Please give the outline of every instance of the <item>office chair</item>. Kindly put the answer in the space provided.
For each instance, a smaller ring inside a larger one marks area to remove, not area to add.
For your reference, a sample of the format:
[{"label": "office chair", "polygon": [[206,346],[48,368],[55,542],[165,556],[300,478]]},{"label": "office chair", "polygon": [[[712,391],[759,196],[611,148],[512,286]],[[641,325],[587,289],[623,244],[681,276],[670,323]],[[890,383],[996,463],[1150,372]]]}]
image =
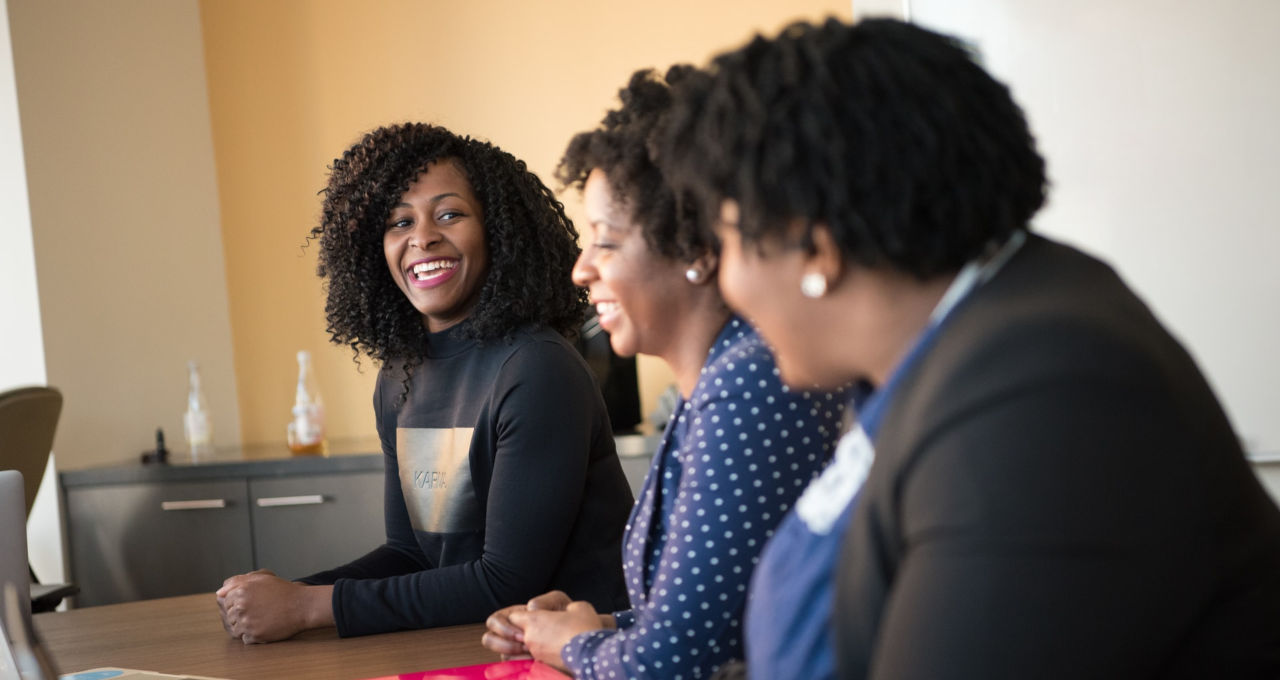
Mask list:
[{"label": "office chair", "polygon": [[[29,517],[48,462],[62,405],[62,397],[57,388],[34,386],[14,389],[0,393],[0,468],[17,470],[22,473],[25,484],[26,512]],[[53,611],[63,598],[79,592],[77,586],[66,584],[39,584],[32,569],[32,612]]]}]

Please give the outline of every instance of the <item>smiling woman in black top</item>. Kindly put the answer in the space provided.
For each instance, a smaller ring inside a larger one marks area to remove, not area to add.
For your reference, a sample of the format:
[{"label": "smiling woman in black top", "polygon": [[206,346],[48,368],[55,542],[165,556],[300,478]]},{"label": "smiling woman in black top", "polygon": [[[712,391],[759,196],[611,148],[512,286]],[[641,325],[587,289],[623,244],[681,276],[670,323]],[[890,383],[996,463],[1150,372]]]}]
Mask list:
[{"label": "smiling woman in black top", "polygon": [[565,338],[580,322],[585,300],[570,280],[578,235],[551,192],[518,160],[494,146],[427,124],[405,124],[372,131],[333,163],[321,223],[311,234],[320,244],[319,273],[327,285],[326,312],[331,339],[382,364],[374,399],[378,431],[386,458],[386,544],[349,564],[290,583],[266,571],[234,576],[217,592],[224,623],[232,636],[248,642],[279,641],[307,628],[334,624],[343,636],[482,621],[495,608],[523,601],[549,589],[571,589],[605,609],[625,603],[619,558],[621,530],[633,501],[615,451],[605,407],[588,368]]}]

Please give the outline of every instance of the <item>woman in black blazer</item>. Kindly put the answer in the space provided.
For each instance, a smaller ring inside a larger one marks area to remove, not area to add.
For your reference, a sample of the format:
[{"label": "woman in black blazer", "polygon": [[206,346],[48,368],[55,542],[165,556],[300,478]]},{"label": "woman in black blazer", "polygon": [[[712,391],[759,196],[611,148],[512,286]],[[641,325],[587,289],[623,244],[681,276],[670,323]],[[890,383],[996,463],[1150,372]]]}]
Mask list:
[{"label": "woman in black blazer", "polygon": [[[825,653],[835,661],[810,670],[853,678],[1135,678],[1280,677],[1280,513],[1252,474],[1227,418],[1192,359],[1110,267],[1074,249],[1027,233],[1046,190],[1044,167],[1022,113],[1004,88],[980,68],[963,45],[900,21],[876,20],[856,24],[793,25],[773,40],[760,39],[714,60],[712,80],[686,89],[668,131],[666,163],[674,182],[720,214],[721,284],[728,302],[754,322],[775,349],[784,380],[794,386],[867,380],[875,389],[831,469],[802,498],[761,558],[747,621],[748,666],[755,677],[790,672]],[[813,598],[829,588],[826,639],[798,646],[804,612],[787,612],[787,602]],[[810,565],[839,552],[825,584]],[[789,667],[775,661],[797,647],[812,650]]]}]

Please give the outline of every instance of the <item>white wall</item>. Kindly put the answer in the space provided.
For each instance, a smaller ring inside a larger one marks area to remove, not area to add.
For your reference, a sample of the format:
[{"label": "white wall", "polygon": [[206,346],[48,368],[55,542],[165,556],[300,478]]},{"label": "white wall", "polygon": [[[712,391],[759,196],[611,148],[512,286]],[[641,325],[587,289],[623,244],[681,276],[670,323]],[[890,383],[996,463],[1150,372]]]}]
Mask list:
[{"label": "white wall", "polygon": [[855,17],[892,17],[902,19],[909,19],[910,5],[909,0],[852,0],[853,13]]},{"label": "white wall", "polygon": [[[19,386],[46,382],[38,293],[20,123],[16,95],[7,3],[0,0],[0,391]],[[61,535],[52,456],[28,524],[30,561],[43,581],[64,581]]]},{"label": "white wall", "polygon": [[1267,0],[1125,0],[908,0],[854,2],[859,14],[895,5],[917,23],[977,42],[989,70],[1008,85],[1027,113],[1048,164],[1052,186],[1048,207],[1035,219],[1036,230],[1069,241],[1110,261],[1190,350],[1208,376],[1252,456],[1280,455],[1280,267],[1275,266],[1280,240],[1280,124],[1280,51],[1274,38],[1280,27],[1280,3]]},{"label": "white wall", "polygon": [[45,373],[34,255],[20,125],[18,111],[9,30],[7,5],[0,6],[0,72],[0,293],[0,385],[0,389],[27,384],[45,383]]}]

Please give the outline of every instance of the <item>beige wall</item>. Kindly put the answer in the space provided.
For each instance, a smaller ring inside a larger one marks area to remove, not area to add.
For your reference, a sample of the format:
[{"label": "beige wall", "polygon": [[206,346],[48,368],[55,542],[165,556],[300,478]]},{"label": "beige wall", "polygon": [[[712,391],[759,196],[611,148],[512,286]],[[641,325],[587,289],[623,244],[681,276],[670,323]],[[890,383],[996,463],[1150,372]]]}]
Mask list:
[{"label": "beige wall", "polygon": [[60,469],[136,459],[139,452],[152,446],[155,427],[164,427],[172,448],[182,448],[181,419],[185,407],[187,358],[201,361],[219,444],[236,444],[240,436],[213,156],[198,10],[195,0],[8,0],[8,7],[26,166],[48,381],[64,392],[65,404],[56,444]]},{"label": "beige wall", "polygon": [[[315,250],[300,251],[305,234],[315,222],[327,164],[364,131],[385,123],[418,118],[489,139],[524,159],[546,180],[571,134],[595,125],[633,69],[682,61],[703,62],[710,54],[743,41],[757,30],[772,32],[794,17],[850,16],[848,0],[657,1],[622,3],[591,1],[522,2],[486,0],[464,2],[300,0],[218,0],[201,4],[231,314],[244,440],[251,442],[282,440],[295,377],[293,354],[302,347],[313,351],[329,415],[330,437],[372,436],[370,400],[374,370],[357,373],[348,351],[330,346],[323,331],[323,300],[315,269]],[[670,376],[654,361],[641,366],[646,414]],[[572,213],[578,211],[578,197],[564,196]]]},{"label": "beige wall", "polygon": [[[761,30],[772,31],[793,17],[849,16],[848,3],[699,2],[604,3],[248,1],[140,0],[9,0],[15,75],[22,121],[48,378],[68,397],[58,437],[59,467],[66,469],[129,460],[151,445],[154,427],[164,427],[172,449],[180,449],[187,358],[201,361],[219,445],[281,441],[295,376],[294,351],[313,349],[334,437],[367,437],[374,432],[368,404],[374,370],[356,371],[348,353],[327,343],[313,252],[299,248],[315,220],[326,164],[364,130],[394,120],[423,119],[489,138],[525,159],[546,178],[570,135],[595,123],[633,67],[698,61]],[[670,375],[654,360],[642,362],[642,391],[647,412]],[[564,198],[576,213],[577,196]]]}]

